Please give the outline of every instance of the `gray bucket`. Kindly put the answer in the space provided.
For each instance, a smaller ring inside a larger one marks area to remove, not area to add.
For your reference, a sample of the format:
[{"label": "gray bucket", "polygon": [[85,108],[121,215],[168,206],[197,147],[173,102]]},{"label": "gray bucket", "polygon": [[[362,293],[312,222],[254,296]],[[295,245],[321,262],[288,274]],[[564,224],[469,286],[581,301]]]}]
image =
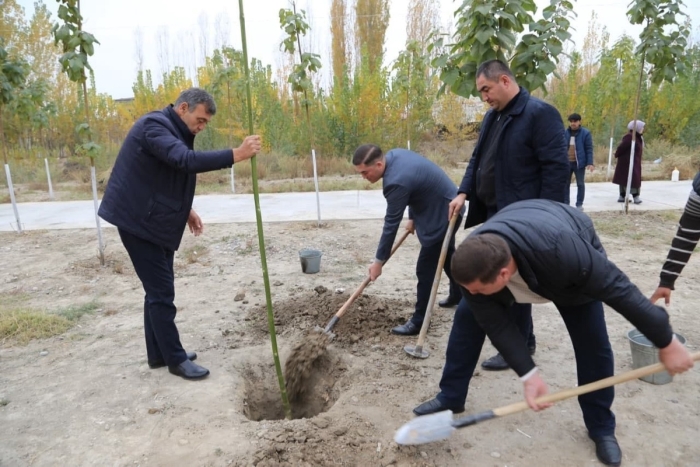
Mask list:
[{"label": "gray bucket", "polygon": [[320,271],[320,267],[322,252],[318,250],[312,249],[303,249],[299,251],[299,256],[303,273],[312,274],[318,273]]},{"label": "gray bucket", "polygon": [[[633,363],[633,369],[637,369],[646,366],[655,364],[660,362],[658,356],[658,350],[641,332],[636,329],[632,329],[627,335],[630,345]],[[646,382],[658,385],[668,384],[674,379],[666,370],[658,373],[638,378]],[[684,337],[678,334],[674,334],[680,343],[684,345],[687,341]]]}]

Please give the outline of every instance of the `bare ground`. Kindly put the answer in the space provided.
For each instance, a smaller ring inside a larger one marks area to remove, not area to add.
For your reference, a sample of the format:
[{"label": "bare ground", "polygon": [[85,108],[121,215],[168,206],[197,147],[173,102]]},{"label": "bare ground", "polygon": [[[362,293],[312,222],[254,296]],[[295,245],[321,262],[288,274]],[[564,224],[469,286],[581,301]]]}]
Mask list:
[{"label": "bare ground", "polygon": [[[525,412],[460,430],[446,441],[417,447],[399,447],[392,441],[395,430],[412,418],[411,409],[437,392],[453,310],[435,309],[427,344],[432,356],[425,360],[413,359],[402,348],[415,340],[389,335],[389,329],[410,316],[415,289],[414,266],[418,251],[418,240],[409,238],[384,269],[384,275],[364,293],[333,330],[337,336],[312,370],[313,384],[295,406],[296,420],[284,420],[268,334],[264,292],[255,224],[209,225],[202,238],[186,234],[176,261],[177,320],[184,345],[199,354],[198,362],[212,370],[210,378],[193,383],[147,366],[142,335],[142,290],[114,229],[105,230],[108,266],[99,267],[94,230],[0,233],[0,301],[48,311],[95,301],[99,312],[82,318],[67,334],[21,346],[6,340],[0,351],[0,431],[0,466],[108,465],[115,466],[270,466],[274,465],[413,466],[597,466],[592,442],[588,440],[576,400],[565,401],[542,413]],[[316,326],[323,327],[364,278],[381,230],[381,221],[334,222],[319,229],[313,223],[265,224],[268,265],[280,352],[283,363],[294,345]],[[672,384],[656,386],[638,380],[619,386],[614,407],[625,466],[700,466],[700,402],[698,394],[700,371],[678,376]],[[593,214],[610,257],[648,294],[653,291],[679,212],[624,215],[617,213]],[[538,344],[536,360],[553,391],[576,385],[573,353],[562,322],[552,305],[536,305],[534,315]],[[466,409],[472,413],[521,401],[521,385],[513,372],[476,372]],[[695,300],[700,294],[700,271],[692,261],[678,284],[670,311],[674,327],[696,351],[700,336]],[[612,310],[606,310],[618,373],[631,369],[631,354],[625,333],[632,327]],[[302,275],[297,251],[307,246],[323,250],[320,274]],[[494,350],[487,344],[481,357],[489,357]]]}]

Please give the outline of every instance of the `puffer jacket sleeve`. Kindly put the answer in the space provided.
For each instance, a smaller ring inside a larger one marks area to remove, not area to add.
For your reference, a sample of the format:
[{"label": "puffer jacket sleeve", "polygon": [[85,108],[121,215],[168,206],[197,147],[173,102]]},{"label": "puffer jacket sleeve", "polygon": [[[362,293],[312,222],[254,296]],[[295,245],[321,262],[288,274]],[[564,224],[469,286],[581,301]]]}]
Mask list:
[{"label": "puffer jacket sleeve", "polygon": [[605,255],[589,242],[572,232],[566,231],[560,233],[557,243],[555,264],[552,264],[552,270],[557,272],[558,280],[562,281],[560,287],[566,286],[575,288],[577,292],[593,299],[601,301],[622,315],[651,341],[657,348],[664,348],[670,343],[673,335],[668,315],[663,308],[653,305],[617,266],[607,259]]},{"label": "puffer jacket sleeve", "polygon": [[185,143],[179,139],[161,122],[154,118],[147,118],[144,124],[144,144],[152,155],[168,165],[178,170],[189,173],[199,173],[227,168],[233,166],[233,155],[231,149],[212,151],[196,151],[189,149]]}]

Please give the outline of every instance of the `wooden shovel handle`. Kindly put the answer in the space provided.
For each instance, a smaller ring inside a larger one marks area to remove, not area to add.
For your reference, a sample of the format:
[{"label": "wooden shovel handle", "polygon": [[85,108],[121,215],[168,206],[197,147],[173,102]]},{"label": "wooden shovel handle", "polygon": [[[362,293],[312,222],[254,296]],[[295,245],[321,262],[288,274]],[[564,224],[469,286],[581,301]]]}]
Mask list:
[{"label": "wooden shovel handle", "polygon": [[[665,370],[665,366],[661,363],[657,363],[606,378],[581,386],[560,391],[540,397],[536,399],[536,403],[545,403],[556,402],[605,388],[625,382],[650,375]],[[508,415],[527,410],[529,407],[525,401],[520,402],[494,409],[493,412],[495,416],[501,416]],[[691,358],[695,361],[700,360],[700,352],[691,354]]]},{"label": "wooden shovel handle", "polygon": [[435,302],[443,268],[451,240],[453,231],[457,221],[460,216],[458,210],[452,217],[450,221],[444,238],[438,263],[436,272],[435,274],[428,305],[427,305],[423,322],[416,346],[417,353],[420,353],[425,340]]},{"label": "wooden shovel handle", "polygon": [[[371,281],[369,275],[347,300],[335,315],[335,318],[340,318],[344,315],[347,310],[362,293],[367,286]],[[401,245],[404,241],[411,233],[407,229],[404,233],[394,245],[385,263],[392,257],[395,252]]]}]

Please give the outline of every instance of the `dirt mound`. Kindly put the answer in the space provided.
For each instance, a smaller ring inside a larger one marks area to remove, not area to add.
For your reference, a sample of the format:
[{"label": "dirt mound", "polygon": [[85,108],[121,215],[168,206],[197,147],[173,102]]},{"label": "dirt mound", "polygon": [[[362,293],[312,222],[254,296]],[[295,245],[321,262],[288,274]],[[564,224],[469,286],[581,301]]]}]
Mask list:
[{"label": "dirt mound", "polygon": [[[337,336],[332,340],[335,346],[346,347],[361,341],[381,337],[388,337],[391,328],[404,322],[410,317],[413,310],[413,303],[405,299],[395,299],[363,294],[353,303],[332,331]],[[281,335],[287,335],[300,330],[308,330],[317,326],[324,327],[333,316],[349,298],[349,293],[335,293],[322,286],[317,286],[314,291],[294,294],[287,299],[273,304],[277,332]],[[251,309],[246,319],[251,325],[253,333],[260,335],[268,335],[267,313],[263,305]]]}]

